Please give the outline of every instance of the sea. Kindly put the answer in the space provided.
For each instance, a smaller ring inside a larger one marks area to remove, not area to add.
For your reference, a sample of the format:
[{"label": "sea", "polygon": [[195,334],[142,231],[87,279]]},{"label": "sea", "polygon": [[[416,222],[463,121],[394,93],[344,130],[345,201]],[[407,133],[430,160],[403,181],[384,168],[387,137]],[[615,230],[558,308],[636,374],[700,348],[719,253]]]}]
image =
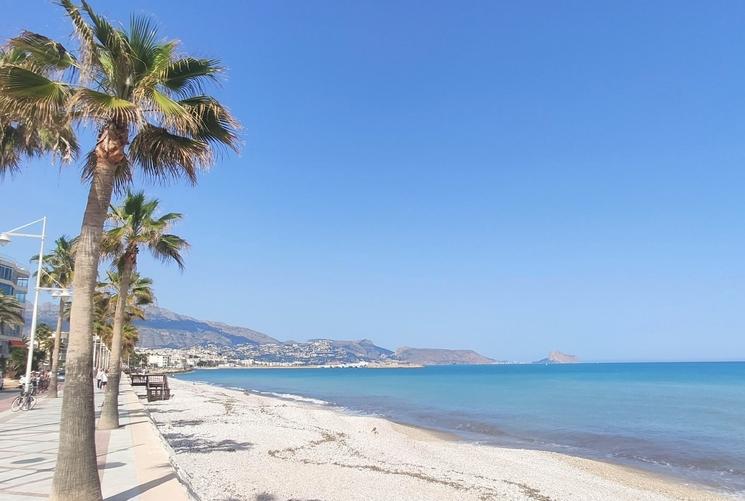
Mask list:
[{"label": "sea", "polygon": [[745,494],[745,362],[722,363],[590,363],[559,365],[520,365],[437,366],[421,368],[357,369],[231,369],[199,370],[178,375],[179,380],[194,381],[291,398],[308,399],[354,412],[385,417],[399,422],[451,433],[465,440],[491,445],[548,450],[627,465],[740,494]]}]

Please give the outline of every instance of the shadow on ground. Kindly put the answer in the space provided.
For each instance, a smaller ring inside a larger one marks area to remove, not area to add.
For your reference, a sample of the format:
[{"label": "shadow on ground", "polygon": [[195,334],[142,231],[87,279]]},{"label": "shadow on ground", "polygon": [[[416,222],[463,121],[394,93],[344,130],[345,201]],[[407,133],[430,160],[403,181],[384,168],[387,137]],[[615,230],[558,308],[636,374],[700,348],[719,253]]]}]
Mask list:
[{"label": "shadow on ground", "polygon": [[183,410],[175,409],[166,409],[160,410],[157,408],[150,408],[149,411],[152,414],[162,414],[177,413],[181,413],[182,411]]},{"label": "shadow on ground", "polygon": [[170,480],[176,477],[175,473],[170,473],[159,478],[146,482],[107,498],[105,501],[123,501],[130,500],[149,490]]},{"label": "shadow on ground", "polygon": [[170,422],[170,425],[174,427],[195,426],[199,425],[204,423],[204,420],[200,419],[186,419],[182,420],[175,420]]},{"label": "shadow on ground", "polygon": [[125,466],[125,463],[121,462],[109,462],[104,465],[99,467],[98,469],[111,469],[119,467]]},{"label": "shadow on ground", "polygon": [[172,433],[164,433],[163,436],[176,453],[188,452],[197,453],[206,453],[216,451],[234,452],[243,450],[247,450],[254,445],[247,442],[239,442],[232,440],[225,440],[215,441],[197,437],[192,434]]},{"label": "shadow on ground", "polygon": [[[256,495],[253,501],[278,501],[277,497],[269,493],[261,493]],[[303,500],[295,498],[291,498],[286,501],[322,501],[318,499],[311,499]]]}]

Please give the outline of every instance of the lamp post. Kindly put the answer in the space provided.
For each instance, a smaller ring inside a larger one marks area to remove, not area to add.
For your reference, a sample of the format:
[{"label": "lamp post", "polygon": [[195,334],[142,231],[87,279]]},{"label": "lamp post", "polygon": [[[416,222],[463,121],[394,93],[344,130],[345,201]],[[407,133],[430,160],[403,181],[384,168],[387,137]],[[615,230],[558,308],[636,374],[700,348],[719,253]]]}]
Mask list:
[{"label": "lamp post", "polygon": [[[10,230],[6,232],[0,233],[0,245],[7,245],[11,240],[11,236],[35,238],[40,239],[40,246],[33,307],[29,348],[27,360],[25,393],[30,392],[31,386],[31,369],[33,358],[34,340],[37,323],[38,309],[38,305],[43,258],[44,244],[46,228],[46,216],[42,218]],[[18,231],[41,222],[42,228],[41,234],[18,233]]]}]

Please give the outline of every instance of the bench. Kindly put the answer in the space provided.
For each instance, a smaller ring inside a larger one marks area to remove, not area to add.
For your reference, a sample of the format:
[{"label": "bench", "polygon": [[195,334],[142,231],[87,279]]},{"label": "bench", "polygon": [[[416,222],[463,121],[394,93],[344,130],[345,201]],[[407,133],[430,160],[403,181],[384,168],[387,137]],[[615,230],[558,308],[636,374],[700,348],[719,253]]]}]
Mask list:
[{"label": "bench", "polygon": [[167,376],[164,374],[155,374],[153,375],[148,375],[146,387],[147,391],[147,398],[149,402],[160,400],[168,400],[172,396],[168,384]]},{"label": "bench", "polygon": [[142,386],[146,387],[147,400],[150,402],[158,400],[168,400],[172,395],[168,383],[167,376],[164,374],[131,374],[130,377],[132,386]]}]

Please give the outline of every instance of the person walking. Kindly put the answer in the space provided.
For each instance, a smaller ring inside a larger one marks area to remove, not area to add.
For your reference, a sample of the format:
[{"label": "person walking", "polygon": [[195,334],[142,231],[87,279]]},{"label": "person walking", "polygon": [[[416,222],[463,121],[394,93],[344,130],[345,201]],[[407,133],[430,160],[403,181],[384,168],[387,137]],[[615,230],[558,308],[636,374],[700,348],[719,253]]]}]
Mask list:
[{"label": "person walking", "polygon": [[101,389],[105,391],[108,380],[108,376],[107,371],[103,371],[101,375]]},{"label": "person walking", "polygon": [[96,376],[96,380],[97,388],[100,389],[102,388],[102,381],[103,371],[99,368],[97,373]]}]

